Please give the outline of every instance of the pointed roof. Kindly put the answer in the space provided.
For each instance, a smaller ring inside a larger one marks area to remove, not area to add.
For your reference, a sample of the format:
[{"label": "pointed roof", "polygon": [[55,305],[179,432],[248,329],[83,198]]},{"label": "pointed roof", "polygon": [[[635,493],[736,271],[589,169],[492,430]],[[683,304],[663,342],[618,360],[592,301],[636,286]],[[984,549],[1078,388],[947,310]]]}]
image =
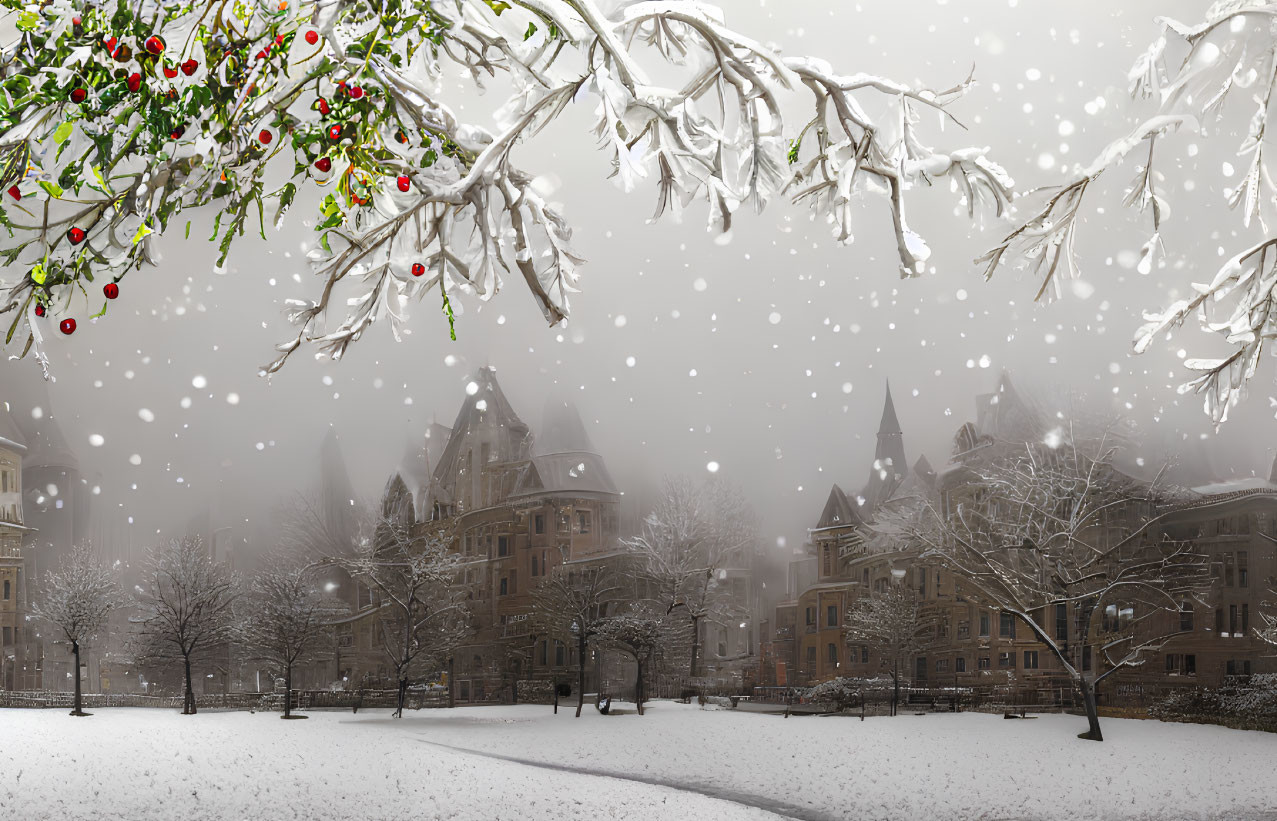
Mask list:
[{"label": "pointed roof", "polygon": [[1043,432],[1044,427],[1040,413],[1014,387],[1008,370],[1002,369],[997,387],[993,393],[977,396],[977,420],[976,425],[978,434],[990,436],[1001,440],[1018,442],[1037,441]]},{"label": "pointed roof", "polygon": [[609,473],[601,455],[578,451],[534,456],[519,478],[512,496],[523,496],[552,493],[590,493],[619,495],[619,491]]},{"label": "pointed roof", "polygon": [[821,529],[837,527],[857,526],[863,523],[863,520],[845,494],[838,485],[834,484],[828,497],[817,524],[817,529]]},{"label": "pointed roof", "polygon": [[29,453],[25,461],[28,468],[41,467],[55,467],[78,471],[78,460],[68,443],[56,419],[47,412],[28,436]]},{"label": "pointed roof", "polygon": [[577,409],[571,399],[566,397],[556,398],[547,398],[542,418],[542,425],[534,444],[534,453],[538,455],[572,452],[596,452]]},{"label": "pointed roof", "polygon": [[14,420],[10,411],[0,407],[0,446],[4,446],[20,452],[25,452],[27,447],[25,438]]},{"label": "pointed roof", "polygon": [[499,385],[493,368],[486,366],[479,369],[465,391],[466,395],[455,421],[446,445],[437,462],[432,466],[434,479],[448,486],[456,474],[454,467],[459,457],[463,442],[472,434],[485,427],[502,429],[507,433],[505,447],[522,453],[508,453],[499,458],[510,460],[526,458],[529,428],[519,417]]},{"label": "pointed roof", "polygon": [[902,430],[896,414],[888,380],[886,383],[886,393],[882,417],[880,422],[879,435],[893,433],[898,434],[902,434]]}]

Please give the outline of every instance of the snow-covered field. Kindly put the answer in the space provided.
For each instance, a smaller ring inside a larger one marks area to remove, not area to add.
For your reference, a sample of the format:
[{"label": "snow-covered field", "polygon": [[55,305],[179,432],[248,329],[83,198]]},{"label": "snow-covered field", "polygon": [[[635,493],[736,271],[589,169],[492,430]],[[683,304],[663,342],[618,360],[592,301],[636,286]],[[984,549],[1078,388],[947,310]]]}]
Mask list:
[{"label": "snow-covered field", "polygon": [[979,713],[866,719],[775,716],[658,702],[641,718],[621,704],[621,713],[603,718],[588,706],[581,720],[537,705],[422,711],[395,722],[384,711],[312,713],[307,721],[283,722],[274,714],[204,713],[192,718],[154,709],[103,709],[90,719],[73,719],[58,711],[0,709],[0,819],[347,819],[768,818],[778,814],[810,819],[1277,818],[1277,735],[1151,722],[1107,719],[1104,744],[1077,740],[1081,719],[1062,715],[1014,722]]}]

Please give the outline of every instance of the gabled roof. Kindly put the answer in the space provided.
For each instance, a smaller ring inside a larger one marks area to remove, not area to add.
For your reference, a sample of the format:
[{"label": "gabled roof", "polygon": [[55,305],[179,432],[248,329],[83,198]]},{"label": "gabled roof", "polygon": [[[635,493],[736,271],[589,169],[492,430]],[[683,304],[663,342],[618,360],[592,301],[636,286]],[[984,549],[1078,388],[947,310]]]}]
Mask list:
[{"label": "gabled roof", "polygon": [[437,463],[432,466],[434,479],[446,483],[454,472],[453,468],[466,435],[484,426],[506,428],[514,440],[521,441],[527,437],[529,429],[516,413],[497,382],[495,372],[491,367],[482,367],[473,378],[474,393],[468,388],[447,443]]},{"label": "gabled roof", "polygon": [[848,499],[839,486],[835,484],[832,488],[817,524],[817,529],[852,526],[859,526],[863,521],[856,508]]},{"label": "gabled roof", "polygon": [[1001,373],[996,390],[990,394],[984,394],[977,397],[977,433],[1005,441],[1024,442],[1037,442],[1044,432],[1041,413],[1017,391],[1011,381],[1009,372],[1004,369]]},{"label": "gabled roof", "polygon": [[18,427],[10,412],[3,408],[3,403],[0,403],[0,445],[22,453],[28,451],[25,438]]},{"label": "gabled roof", "polygon": [[517,482],[513,496],[526,496],[555,493],[594,493],[619,495],[619,491],[611,477],[601,456],[597,454],[578,451],[533,456]]}]

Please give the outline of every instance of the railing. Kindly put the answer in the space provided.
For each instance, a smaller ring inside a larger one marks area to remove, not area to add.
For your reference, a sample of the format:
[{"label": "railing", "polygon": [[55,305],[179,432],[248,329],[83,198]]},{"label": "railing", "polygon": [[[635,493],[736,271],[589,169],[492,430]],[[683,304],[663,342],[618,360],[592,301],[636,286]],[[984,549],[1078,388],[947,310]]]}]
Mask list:
[{"label": "railing", "polygon": [[[293,709],[395,708],[397,702],[397,690],[331,691],[295,691],[291,692]],[[196,694],[196,705],[200,709],[283,711],[283,692],[265,693]],[[84,708],[127,707],[155,707],[181,710],[184,700],[182,696],[155,696],[139,694],[83,694],[82,701]],[[0,707],[19,708],[50,708],[69,709],[75,700],[72,693],[40,691],[0,691]],[[405,706],[409,709],[448,707],[448,693],[446,688],[432,688],[427,690],[411,689],[406,693]]]},{"label": "railing", "polygon": [[21,547],[9,545],[7,546],[0,547],[0,558],[12,558],[21,559],[22,557]]}]

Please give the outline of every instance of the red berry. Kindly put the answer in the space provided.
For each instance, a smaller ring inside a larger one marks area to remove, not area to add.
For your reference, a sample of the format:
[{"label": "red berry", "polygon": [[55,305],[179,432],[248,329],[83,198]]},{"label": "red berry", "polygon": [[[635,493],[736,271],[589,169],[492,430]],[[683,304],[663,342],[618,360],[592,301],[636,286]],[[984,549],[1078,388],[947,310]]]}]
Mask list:
[{"label": "red berry", "polygon": [[180,67],[184,75],[191,76],[197,70],[199,63],[193,59],[189,59],[182,63]]},{"label": "red berry", "polygon": [[426,269],[422,263],[418,262],[412,265],[411,270],[412,276],[419,277],[424,275]]},{"label": "red berry", "polygon": [[71,243],[77,245],[83,242],[86,237],[86,232],[82,229],[78,227],[74,227],[70,229],[68,236]]},{"label": "red berry", "polygon": [[72,19],[73,26],[80,26],[82,23],[82,19],[78,16],[74,16]]},{"label": "red berry", "polygon": [[61,321],[59,325],[59,328],[63,334],[70,335],[76,330],[76,321],[72,318],[68,318]]},{"label": "red berry", "polygon": [[256,54],[255,58],[258,60],[263,60],[266,56],[266,50],[261,50]]},{"label": "red berry", "polygon": [[144,43],[144,48],[149,54],[158,55],[164,51],[165,45],[163,39],[154,35],[147,38]]},{"label": "red berry", "polygon": [[321,97],[318,102],[318,109],[322,116],[327,116],[330,112],[330,107],[328,102]]},{"label": "red berry", "polygon": [[39,317],[43,317],[46,313],[46,309],[44,305],[38,303],[35,307],[34,312]]},{"label": "red berry", "polygon": [[397,187],[402,192],[408,192],[411,186],[409,177],[405,175],[400,175],[397,179]]},{"label": "red berry", "polygon": [[306,42],[311,45],[314,45],[318,42],[319,36],[318,32],[314,30],[310,30],[305,33],[304,37]]},{"label": "red berry", "polygon": [[83,88],[76,88],[71,91],[70,98],[72,102],[78,104],[84,102],[87,96],[87,91]]},{"label": "red berry", "polygon": [[349,93],[352,99],[358,99],[362,97],[364,93],[363,89],[359,86],[355,86],[350,89]]},{"label": "red berry", "polygon": [[264,145],[269,145],[273,139],[273,135],[269,129],[262,129],[257,136],[259,141]]},{"label": "red berry", "polygon": [[163,73],[166,78],[171,79],[176,77],[178,73],[178,68],[165,65],[163,68]]},{"label": "red berry", "polygon": [[330,139],[335,141],[341,138],[342,129],[340,125],[332,125],[328,132]]},{"label": "red berry", "polygon": [[175,140],[179,139],[184,135],[185,131],[185,127],[180,125],[172,131],[170,135],[171,139]]},{"label": "red berry", "polygon": [[104,39],[103,44],[108,52],[113,52],[115,48],[118,41],[116,37],[111,37]]},{"label": "red berry", "polygon": [[117,298],[119,294],[119,288],[117,284],[113,282],[106,284],[103,289],[104,294],[107,299],[113,300]]},{"label": "red berry", "polygon": [[314,164],[315,168],[322,173],[328,173],[332,167],[332,161],[327,157],[320,157]]},{"label": "red berry", "polygon": [[12,196],[15,201],[21,200],[21,193],[17,185],[12,185],[8,190],[9,195]]},{"label": "red berry", "polygon": [[140,73],[135,72],[128,77],[127,82],[127,87],[130,92],[137,92],[140,88],[142,79]]},{"label": "red berry", "polygon": [[279,45],[283,43],[285,38],[284,35],[277,35],[275,38],[275,44]]}]

